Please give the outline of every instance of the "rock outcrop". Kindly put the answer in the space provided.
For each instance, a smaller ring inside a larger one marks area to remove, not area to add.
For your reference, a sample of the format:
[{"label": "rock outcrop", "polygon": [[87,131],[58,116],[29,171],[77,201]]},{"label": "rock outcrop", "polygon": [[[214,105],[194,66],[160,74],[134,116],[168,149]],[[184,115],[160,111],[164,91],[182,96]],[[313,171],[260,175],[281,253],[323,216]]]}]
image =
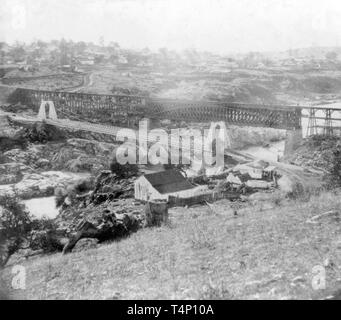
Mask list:
[{"label": "rock outcrop", "polygon": [[284,160],[298,166],[305,167],[315,168],[324,170],[328,171],[333,162],[333,152],[337,147],[341,145],[341,137],[325,136],[313,136],[303,140],[301,144],[295,152],[287,156]]},{"label": "rock outcrop", "polygon": [[74,172],[90,172],[95,174],[109,167],[109,164],[113,150],[115,150],[115,145],[111,144],[80,139],[70,139],[64,142],[52,142],[45,144],[30,144],[26,150],[16,149],[12,149],[4,153],[4,155],[9,161],[21,163],[31,167],[39,171],[52,170],[57,171],[55,170]]},{"label": "rock outcrop", "polygon": [[87,239],[91,238],[96,239],[100,242],[124,237],[138,230],[140,226],[140,224],[137,218],[134,214],[128,213],[116,213],[109,211],[111,210],[106,209],[102,214],[100,219],[93,219],[94,223],[86,219],[82,219],[78,224],[76,228],[76,233],[71,234],[70,238],[68,242],[63,249],[64,254],[71,252],[78,243],[78,251],[81,246],[78,242],[83,239]]},{"label": "rock outcrop", "polygon": [[12,137],[16,134],[17,130],[10,126],[7,115],[1,112],[1,109],[0,112],[0,137]]},{"label": "rock outcrop", "polygon": [[16,195],[22,199],[28,199],[42,197],[53,196],[56,188],[66,188],[68,185],[80,183],[81,181],[88,180],[92,177],[87,173],[78,174],[55,171],[47,171],[49,172],[35,173],[24,173],[21,181],[17,183],[4,185],[0,185],[0,195]]}]

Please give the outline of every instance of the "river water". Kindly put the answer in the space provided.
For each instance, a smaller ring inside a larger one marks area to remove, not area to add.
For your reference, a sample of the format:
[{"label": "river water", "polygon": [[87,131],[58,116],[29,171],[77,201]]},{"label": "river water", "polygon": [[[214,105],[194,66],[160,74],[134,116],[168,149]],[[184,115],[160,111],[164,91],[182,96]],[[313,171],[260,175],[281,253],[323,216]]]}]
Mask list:
[{"label": "river water", "polygon": [[273,142],[275,143],[270,143],[268,147],[256,146],[255,146],[240,150],[243,154],[248,154],[256,158],[261,160],[274,162],[278,162],[278,159],[284,155],[285,141],[284,139],[283,141]]},{"label": "river water", "polygon": [[59,212],[55,204],[55,197],[46,197],[44,198],[37,198],[23,201],[27,209],[30,213],[32,215],[36,218],[39,219],[45,217],[49,219],[53,219],[56,218]]},{"label": "river water", "polygon": [[[283,156],[284,152],[285,144],[285,140],[276,142],[270,143],[269,146],[256,146],[250,147],[240,150],[238,150],[245,154],[248,154],[258,159],[266,161],[277,162],[279,158]],[[23,201],[28,210],[34,217],[39,218],[45,217],[51,219],[56,218],[59,212],[55,205],[55,197],[47,197],[43,198],[40,198]],[[308,123],[308,118],[304,117],[302,119],[302,125],[303,137],[306,137],[307,133]],[[329,105],[328,106],[332,108],[341,108],[341,103]],[[316,116],[320,117],[324,117],[325,113],[322,111],[317,111]],[[341,118],[341,112],[334,112],[333,116]],[[334,120],[333,125],[341,127],[341,121],[335,122]],[[317,120],[317,125],[324,125],[324,120]],[[308,114],[308,112],[304,110],[303,113],[306,117]]]},{"label": "river water", "polygon": [[[53,195],[52,197],[36,198],[28,200],[24,200],[23,202],[31,215],[38,219],[45,217],[45,218],[52,219],[56,218],[60,211],[56,207],[55,202],[55,198]],[[268,161],[275,162],[279,159],[277,158],[282,156],[284,152],[285,141],[281,141],[277,142],[271,143],[268,147],[256,146],[251,147],[240,150],[243,154],[248,154],[258,159]]]}]

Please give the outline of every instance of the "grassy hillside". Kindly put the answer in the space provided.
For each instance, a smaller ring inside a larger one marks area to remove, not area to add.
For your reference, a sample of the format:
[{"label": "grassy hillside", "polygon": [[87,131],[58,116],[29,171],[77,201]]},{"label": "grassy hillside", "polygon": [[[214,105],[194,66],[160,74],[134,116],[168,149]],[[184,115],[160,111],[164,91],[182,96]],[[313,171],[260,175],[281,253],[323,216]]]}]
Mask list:
[{"label": "grassy hillside", "polygon": [[[258,200],[253,203],[245,203],[237,208],[238,216],[233,215],[234,209],[229,202],[224,200],[214,204],[213,209],[206,206],[172,209],[169,225],[161,228],[145,229],[124,240],[104,245],[98,248],[62,256],[58,254],[21,262],[27,269],[27,290],[10,290],[12,297],[40,299],[188,299],[196,298],[203,299],[255,299],[259,298],[272,299],[324,298],[335,292],[340,284],[341,248],[340,225],[339,218],[341,207],[341,191],[333,193],[327,193],[311,198],[309,202],[281,201],[272,194],[266,202]],[[312,288],[313,267],[317,265],[326,266],[326,289],[317,291]],[[12,266],[8,265],[2,274],[5,285],[9,286],[12,278],[11,272]],[[329,211],[333,211],[309,223],[309,218]]]}]

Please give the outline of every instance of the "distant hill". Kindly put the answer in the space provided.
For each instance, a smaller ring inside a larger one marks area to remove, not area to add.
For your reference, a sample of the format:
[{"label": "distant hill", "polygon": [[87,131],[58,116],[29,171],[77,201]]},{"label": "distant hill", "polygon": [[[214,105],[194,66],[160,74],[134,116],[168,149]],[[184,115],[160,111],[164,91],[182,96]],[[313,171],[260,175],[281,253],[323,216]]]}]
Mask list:
[{"label": "distant hill", "polygon": [[326,58],[326,54],[330,52],[335,52],[338,56],[338,58],[341,58],[341,47],[308,47],[306,48],[302,48],[292,49],[284,51],[278,52],[265,52],[264,55],[270,58],[275,59],[288,59],[292,58],[297,59],[301,58],[320,59],[324,59]]}]

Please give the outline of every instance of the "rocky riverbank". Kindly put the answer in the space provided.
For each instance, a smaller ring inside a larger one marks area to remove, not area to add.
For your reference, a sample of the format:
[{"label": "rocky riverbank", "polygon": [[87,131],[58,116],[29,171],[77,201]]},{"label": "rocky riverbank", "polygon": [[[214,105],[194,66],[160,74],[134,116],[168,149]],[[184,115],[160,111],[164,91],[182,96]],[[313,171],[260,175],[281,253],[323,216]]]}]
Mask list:
[{"label": "rocky riverbank", "polygon": [[90,181],[92,176],[109,167],[110,157],[115,145],[77,139],[70,139],[63,142],[40,144],[29,144],[27,148],[23,149],[14,149],[2,152],[0,166],[0,194],[13,194],[14,192],[20,197],[25,199],[49,196],[54,194],[54,189],[58,187],[64,187],[68,185],[80,182],[82,180]]},{"label": "rocky riverbank", "polygon": [[[11,195],[15,194],[22,199],[28,199],[40,197],[45,197],[53,195],[56,188],[64,188],[70,185],[82,183],[82,181],[91,182],[91,177],[96,176],[100,172],[108,168],[113,151],[116,146],[112,144],[81,139],[62,139],[32,143],[29,139],[46,137],[38,134],[35,130],[33,136],[31,132],[24,131],[20,128],[13,127],[9,122],[7,117],[4,113],[0,115],[1,130],[0,135],[0,195]],[[47,128],[39,128],[43,131]]]},{"label": "rocky riverbank", "polygon": [[[57,187],[65,188],[70,185],[74,184],[78,184],[84,181],[88,181],[91,179],[91,175],[88,173],[78,173],[54,171],[48,171],[40,173],[34,172],[21,173],[23,176],[20,182],[0,185],[0,196],[8,195],[11,196],[17,196],[21,199],[29,199],[43,197],[53,196]],[[0,169],[4,165],[0,165]],[[8,178],[10,181],[11,177]],[[9,164],[5,164],[5,166]]]},{"label": "rocky riverbank", "polygon": [[319,136],[317,135],[304,139],[296,151],[292,154],[287,155],[285,159],[286,161],[298,166],[310,168],[316,168],[320,170],[330,170],[333,163],[334,154],[341,146],[341,137],[333,136]]}]

